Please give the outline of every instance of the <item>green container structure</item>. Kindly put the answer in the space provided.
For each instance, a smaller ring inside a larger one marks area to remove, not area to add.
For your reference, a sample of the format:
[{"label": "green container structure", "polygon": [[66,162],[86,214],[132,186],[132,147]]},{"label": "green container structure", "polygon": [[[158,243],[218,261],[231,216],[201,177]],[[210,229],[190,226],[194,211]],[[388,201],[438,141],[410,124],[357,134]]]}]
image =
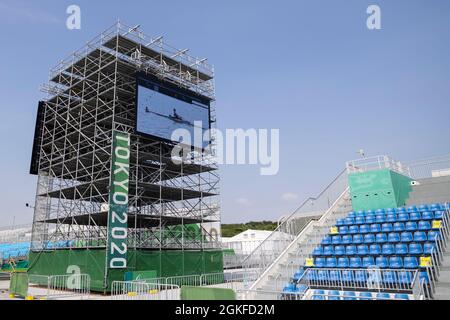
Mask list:
[{"label": "green container structure", "polygon": [[395,208],[400,206],[404,206],[412,189],[411,184],[412,179],[406,176],[388,169],[384,169],[380,170],[376,170],[359,173],[355,173],[349,174],[349,184],[352,201],[352,206],[354,211],[365,210],[369,210],[385,208]]}]

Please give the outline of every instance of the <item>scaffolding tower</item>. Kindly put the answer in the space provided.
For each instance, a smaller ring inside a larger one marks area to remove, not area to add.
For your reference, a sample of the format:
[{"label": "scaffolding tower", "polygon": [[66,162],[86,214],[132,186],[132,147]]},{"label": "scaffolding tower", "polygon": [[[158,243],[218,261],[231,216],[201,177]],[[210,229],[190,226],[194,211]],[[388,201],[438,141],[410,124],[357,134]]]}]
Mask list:
[{"label": "scaffolding tower", "polygon": [[139,26],[133,27],[117,22],[50,70],[50,80],[41,88],[48,96],[39,106],[34,148],[31,171],[38,175],[33,225],[31,250],[38,255],[49,250],[87,249],[104,248],[107,243],[108,203],[111,168],[113,131],[130,133],[130,164],[127,245],[129,249],[174,250],[211,250],[220,248],[219,177],[214,152],[214,142],[202,151],[194,150],[180,162],[174,162],[171,153],[174,144],[160,140],[135,134],[136,72],[144,73],[211,99],[210,113],[212,133],[215,125],[214,86],[214,69],[205,59],[195,58],[187,54],[187,50],[179,50],[166,44],[162,37],[150,38],[142,32]]}]

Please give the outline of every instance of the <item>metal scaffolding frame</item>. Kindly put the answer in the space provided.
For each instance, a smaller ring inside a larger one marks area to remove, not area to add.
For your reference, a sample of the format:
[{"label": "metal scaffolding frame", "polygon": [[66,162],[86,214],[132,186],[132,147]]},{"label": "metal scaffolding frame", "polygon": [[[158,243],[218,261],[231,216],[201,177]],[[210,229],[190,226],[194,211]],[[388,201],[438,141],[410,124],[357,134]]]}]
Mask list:
[{"label": "metal scaffolding frame", "polygon": [[[135,108],[136,72],[144,72],[211,99],[211,127],[215,129],[214,83],[214,69],[205,60],[188,56],[187,50],[178,50],[166,44],[161,36],[153,39],[144,34],[139,27],[130,28],[121,22],[117,22],[50,70],[50,79],[41,89],[49,95],[43,103],[42,124],[39,134],[40,143],[37,159],[38,176],[32,237],[32,251],[39,251],[60,248],[102,248],[106,247],[109,185],[111,167],[112,135],[114,130],[131,133],[130,181],[129,185],[128,248],[175,249],[207,249],[220,248],[217,235],[204,228],[206,223],[220,222],[219,189],[219,178],[214,153],[215,147],[213,143],[202,152],[194,151],[180,163],[174,163],[171,158],[172,144],[135,134]],[[191,228],[193,224],[200,225],[201,237]]]}]

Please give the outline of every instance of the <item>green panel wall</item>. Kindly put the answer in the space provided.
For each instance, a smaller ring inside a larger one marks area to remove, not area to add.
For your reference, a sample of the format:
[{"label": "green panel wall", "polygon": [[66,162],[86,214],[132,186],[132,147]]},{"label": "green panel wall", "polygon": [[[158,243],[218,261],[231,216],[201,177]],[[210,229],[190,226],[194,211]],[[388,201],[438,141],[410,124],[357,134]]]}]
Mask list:
[{"label": "green panel wall", "polygon": [[181,287],[181,300],[236,300],[236,295],[232,289],[216,288],[198,287],[186,286]]},{"label": "green panel wall", "polygon": [[354,211],[384,208],[395,208],[404,205],[412,188],[410,184],[411,179],[388,169],[381,170],[376,170],[360,173],[353,173],[349,175],[349,183],[352,200],[352,205]]},{"label": "green panel wall", "polygon": [[27,273],[34,274],[51,275],[67,273],[67,267],[71,265],[75,265],[80,267],[80,272],[89,274],[91,277],[91,291],[108,292],[112,281],[118,280],[123,282],[126,272],[135,271],[155,271],[158,277],[164,277],[194,274],[219,273],[223,271],[223,254],[221,250],[201,251],[187,251],[171,250],[161,251],[139,250],[128,250],[128,269],[110,269],[108,276],[108,287],[104,288],[105,258],[105,249],[91,250],[83,250],[59,250],[47,251],[40,253],[30,252],[30,266]]}]

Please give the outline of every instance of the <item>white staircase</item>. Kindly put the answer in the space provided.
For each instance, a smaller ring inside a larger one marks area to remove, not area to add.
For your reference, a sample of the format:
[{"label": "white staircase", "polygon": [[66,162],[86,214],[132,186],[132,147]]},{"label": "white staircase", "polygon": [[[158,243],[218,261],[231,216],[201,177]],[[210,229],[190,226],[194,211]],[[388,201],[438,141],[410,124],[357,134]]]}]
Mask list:
[{"label": "white staircase", "polygon": [[272,263],[251,286],[249,290],[276,291],[281,291],[286,284],[290,281],[296,271],[305,264],[306,258],[310,257],[313,250],[322,241],[323,237],[329,233],[331,227],[335,225],[337,219],[345,217],[351,209],[351,203],[348,190],[346,189],[330,208],[325,212],[319,220],[310,222],[276,259]]}]

